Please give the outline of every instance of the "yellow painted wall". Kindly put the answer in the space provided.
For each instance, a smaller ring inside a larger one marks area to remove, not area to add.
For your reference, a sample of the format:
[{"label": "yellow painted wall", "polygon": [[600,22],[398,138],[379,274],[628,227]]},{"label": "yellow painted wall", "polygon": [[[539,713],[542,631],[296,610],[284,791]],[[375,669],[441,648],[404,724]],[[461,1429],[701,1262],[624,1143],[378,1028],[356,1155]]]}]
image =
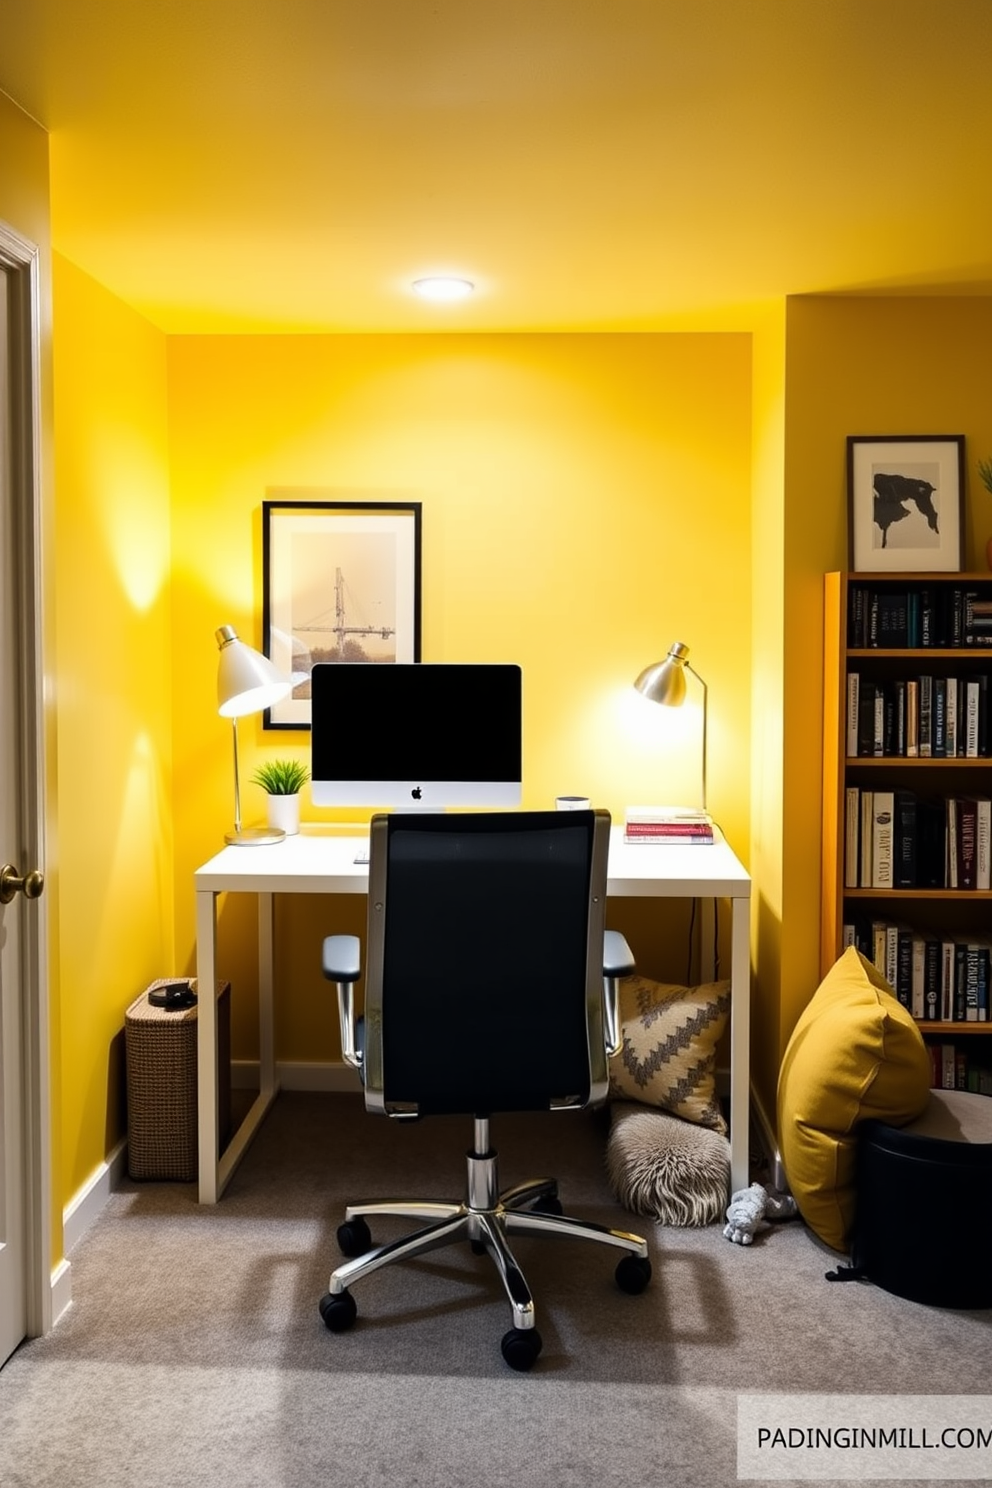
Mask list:
[{"label": "yellow painted wall", "polygon": [[0,157],[3,167],[0,177],[0,219],[42,249],[46,304],[49,299],[48,251],[50,238],[48,134],[12,102],[8,96],[0,91]]},{"label": "yellow painted wall", "polygon": [[[186,338],[169,340],[64,259],[55,259],[55,365],[51,363],[47,136],[0,95],[0,217],[42,247],[42,436],[44,457],[48,826],[53,1138],[53,1257],[61,1253],[61,1204],[78,1192],[123,1134],[121,1034],[125,1006],[154,975],[193,967],[192,869],[218,847],[232,810],[228,727],[214,714],[215,626],[229,621],[260,643],[261,500],[272,487],[303,487],[352,499],[411,498],[424,502],[424,658],[515,658],[524,664],[527,692],[525,805],[546,805],[559,790],[586,792],[618,814],[629,801],[692,793],[694,719],[650,711],[633,722],[629,678],[679,637],[711,686],[710,804],[754,874],[754,1069],[766,1097],[788,1034],[816,982],[819,891],[821,574],[846,562],[845,438],[848,433],[963,432],[968,440],[967,565],[983,567],[992,503],[975,476],[976,459],[992,455],[992,299],[797,298],[771,309],[748,335]],[[285,1060],[335,1057],[329,1000],[314,968],[331,912],[342,928],[360,928],[361,904],[308,901],[281,906],[278,1055]],[[236,1052],[253,1052],[254,927],[246,905],[227,903],[220,945],[240,997]],[[636,948],[649,974],[681,975],[681,928],[651,906],[626,903]],[[306,735],[267,733],[252,719],[243,726],[245,777],[262,756],[308,752]],[[261,815],[262,797],[246,787],[246,816]]]},{"label": "yellow painted wall", "polygon": [[[690,797],[698,789],[699,709],[675,713],[643,703],[629,687],[636,673],[681,638],[710,687],[710,806],[745,859],[748,841],[751,591],[750,546],[750,340],[740,335],[171,338],[168,345],[173,522],[174,723],[177,951],[189,967],[194,953],[192,872],[220,846],[233,814],[229,725],[216,716],[214,628],[230,622],[248,642],[261,645],[261,502],[273,488],[307,488],[328,499],[414,499],[423,502],[423,659],[515,660],[523,664],[525,683],[525,807],[546,807],[561,792],[584,793],[619,816],[630,802]],[[318,975],[320,937],[330,928],[331,905],[285,902],[277,931],[282,951],[276,1054],[291,1061],[336,1057],[327,990]],[[250,1053],[252,1032],[245,1010],[254,995],[254,926],[247,906],[229,900],[222,914],[219,969],[235,983],[235,1050]],[[243,780],[262,757],[307,753],[308,736],[264,731],[260,720],[247,719],[241,730]],[[634,933],[647,970],[682,972],[683,948],[649,943],[657,910],[638,919]],[[341,928],[359,928],[362,905],[335,905]],[[250,785],[244,791],[245,820],[261,817],[264,798]]]},{"label": "yellow painted wall", "polygon": [[766,1113],[774,1113],[774,1092],[777,1079],[783,908],[785,893],[785,836],[782,807],[785,718],[784,670],[785,548],[784,515],[785,346],[785,305],[779,302],[764,308],[757,322],[753,340],[753,417],[751,510],[753,579],[751,681],[752,716],[750,869],[752,874],[751,947],[753,966],[751,1064],[752,1084],[760,1094]]},{"label": "yellow painted wall", "polygon": [[783,811],[785,827],[782,908],[778,1055],[818,980],[822,705],[822,573],[846,567],[846,436],[852,434],[950,433],[966,435],[966,567],[985,569],[984,545],[992,530],[992,500],[976,476],[976,462],[992,453],[992,298],[806,298],[787,302],[784,547],[784,685],[785,713]]},{"label": "yellow painted wall", "polygon": [[53,535],[56,588],[55,694],[58,717],[58,787],[60,844],[58,920],[63,1172],[61,1202],[67,1201],[98,1168],[126,1131],[123,1034],[125,1008],[154,977],[174,973],[171,735],[170,531],[165,337],[71,263],[54,256],[56,499]]},{"label": "yellow painted wall", "polygon": [[[992,502],[973,478],[977,456],[992,453],[992,406],[986,360],[992,314],[989,300],[799,299],[770,309],[750,336],[164,338],[70,265],[57,259],[59,705],[62,854],[60,921],[64,1199],[75,1192],[121,1133],[120,1032],[125,1004],[154,975],[193,967],[192,870],[218,848],[233,813],[229,726],[215,715],[216,625],[232,622],[250,643],[261,642],[261,500],[287,486],[332,499],[415,499],[424,503],[424,659],[517,659],[525,666],[525,806],[544,806],[560,791],[583,791],[618,815],[630,801],[691,794],[695,784],[698,716],[639,708],[628,682],[675,638],[686,640],[710,688],[710,803],[754,875],[754,1074],[769,1105],[782,1048],[816,981],[819,891],[821,574],[845,563],[845,437],[848,432],[964,432],[969,440],[968,562],[977,563],[992,523]],[[314,899],[280,903],[277,1053],[285,1061],[337,1057],[328,993],[317,972],[320,939],[329,927],[361,929],[363,903]],[[221,971],[235,982],[235,1053],[254,1054],[255,939],[251,905],[230,898],[221,913]],[[684,925],[651,904],[613,906],[649,975],[682,975]],[[308,753],[306,734],[267,732],[253,718],[242,722],[243,779],[264,756]],[[133,914],[124,933],[100,912],[123,896]],[[262,817],[262,793],[245,785],[245,818]],[[111,806],[98,805],[91,780],[111,782]],[[136,665],[145,644],[159,668]]]}]

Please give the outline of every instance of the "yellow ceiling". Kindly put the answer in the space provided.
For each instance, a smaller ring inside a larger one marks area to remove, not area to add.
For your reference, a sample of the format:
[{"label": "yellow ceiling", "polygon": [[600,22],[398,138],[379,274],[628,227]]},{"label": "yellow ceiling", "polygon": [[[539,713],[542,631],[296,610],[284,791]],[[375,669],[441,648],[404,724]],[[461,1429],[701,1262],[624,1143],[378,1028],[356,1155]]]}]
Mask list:
[{"label": "yellow ceiling", "polygon": [[[817,292],[992,292],[992,0],[348,0],[0,0],[0,88],[50,131],[54,246],[169,332],[465,330],[624,330],[745,324],[749,305],[782,294]],[[478,293],[459,306],[427,307],[408,293],[412,278],[440,270],[474,279]]]}]

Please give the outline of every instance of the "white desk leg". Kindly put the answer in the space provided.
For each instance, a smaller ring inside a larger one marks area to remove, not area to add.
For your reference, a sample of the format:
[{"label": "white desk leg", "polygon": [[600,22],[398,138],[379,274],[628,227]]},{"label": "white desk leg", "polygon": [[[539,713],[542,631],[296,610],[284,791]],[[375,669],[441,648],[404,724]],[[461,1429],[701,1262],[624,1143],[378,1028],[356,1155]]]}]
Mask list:
[{"label": "white desk leg", "polygon": [[260,1084],[259,1093],[217,1163],[217,1182],[215,1200],[222,1194],[272,1103],[278,1090],[275,1074],[274,1041],[274,894],[260,892],[258,899]]},{"label": "white desk leg", "polygon": [[219,1118],[217,1061],[216,946],[216,895],[211,891],[199,891],[196,895],[196,937],[198,993],[197,1022],[198,1156],[199,1203],[214,1204],[219,1196]]},{"label": "white desk leg", "polygon": [[749,1186],[749,1112],[750,976],[749,901],[741,896],[731,900],[732,917],[730,1096],[731,1191],[735,1192]]}]

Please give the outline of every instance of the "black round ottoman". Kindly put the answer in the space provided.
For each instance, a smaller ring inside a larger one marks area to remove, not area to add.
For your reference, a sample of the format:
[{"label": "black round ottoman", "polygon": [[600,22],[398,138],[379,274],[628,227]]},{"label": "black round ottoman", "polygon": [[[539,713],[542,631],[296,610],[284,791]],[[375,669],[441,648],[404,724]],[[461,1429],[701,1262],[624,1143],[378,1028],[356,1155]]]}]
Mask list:
[{"label": "black round ottoman", "polygon": [[974,1309],[992,1307],[992,1097],[959,1091],[934,1090],[925,1114],[900,1129],[878,1121],[866,1122],[859,1132],[856,1213],[852,1251],[853,1270],[895,1295],[926,1304],[951,1308]]}]

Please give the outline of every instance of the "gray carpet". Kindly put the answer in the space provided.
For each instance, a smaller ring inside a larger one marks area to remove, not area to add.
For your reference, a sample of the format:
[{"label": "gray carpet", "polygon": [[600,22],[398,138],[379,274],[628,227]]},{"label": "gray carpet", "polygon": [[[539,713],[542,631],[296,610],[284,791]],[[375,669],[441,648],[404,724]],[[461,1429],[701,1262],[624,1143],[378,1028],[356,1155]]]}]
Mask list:
[{"label": "gray carpet", "polygon": [[0,1373],[0,1483],[5,1488],[171,1488],[175,1485],[391,1488],[477,1488],[734,1484],[736,1480],[736,1398],[739,1391],[975,1394],[989,1392],[992,1314],[938,1311],[902,1301],[866,1284],[829,1285],[823,1273],[837,1261],[797,1222],[773,1227],[747,1249],[726,1242],[719,1228],[666,1230],[623,1214],[611,1201],[604,1170],[605,1128],[598,1116],[502,1117],[492,1124],[504,1185],[545,1171],[558,1175],[567,1211],[649,1234],[655,1279],[642,1297],[626,1297],[613,1285],[614,1254],[593,1246],[519,1238],[516,1252],[535,1294],[544,1350],[532,1374],[516,1376],[503,1364],[498,1341],[510,1322],[509,1308],[488,1259],[457,1248],[378,1273],[355,1290],[360,1319],[351,1333],[333,1337],[321,1323],[316,1307],[337,1256],[334,1234],[346,1200],[401,1195],[459,1197],[471,1122],[445,1118],[408,1126],[366,1116],[355,1096],[282,1095],[218,1207],[199,1208],[192,1185],[128,1184],[72,1254],[74,1306],[49,1337],[23,1345]]}]

